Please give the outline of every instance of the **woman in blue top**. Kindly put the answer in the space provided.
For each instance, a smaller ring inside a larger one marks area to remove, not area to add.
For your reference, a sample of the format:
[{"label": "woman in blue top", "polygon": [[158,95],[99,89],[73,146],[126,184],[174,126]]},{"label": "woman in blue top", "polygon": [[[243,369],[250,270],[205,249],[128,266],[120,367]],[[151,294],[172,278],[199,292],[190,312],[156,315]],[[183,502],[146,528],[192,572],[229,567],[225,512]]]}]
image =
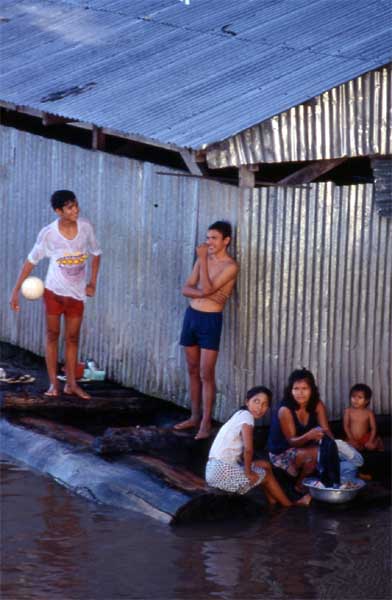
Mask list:
[{"label": "woman in blue top", "polygon": [[268,442],[269,457],[273,465],[284,470],[289,474],[298,478],[296,488],[302,491],[302,482],[304,478],[312,473],[316,467],[319,442],[326,434],[333,438],[329,425],[325,406],[320,398],[313,374],[304,368],[293,371],[290,376],[284,393],[284,397],[277,411],[272,418]]}]

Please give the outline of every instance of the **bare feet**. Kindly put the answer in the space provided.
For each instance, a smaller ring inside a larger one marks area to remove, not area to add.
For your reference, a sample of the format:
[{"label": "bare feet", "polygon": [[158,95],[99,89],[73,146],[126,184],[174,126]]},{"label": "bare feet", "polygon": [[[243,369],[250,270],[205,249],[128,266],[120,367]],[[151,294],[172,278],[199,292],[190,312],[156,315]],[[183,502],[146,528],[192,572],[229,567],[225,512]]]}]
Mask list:
[{"label": "bare feet", "polygon": [[299,493],[303,493],[307,492],[307,487],[300,482],[297,482],[295,486],[294,487],[295,491]]},{"label": "bare feet", "polygon": [[59,391],[57,387],[55,385],[51,384],[49,388],[45,393],[44,391],[44,396],[49,397],[58,397],[59,395]]},{"label": "bare feet", "polygon": [[202,427],[200,427],[200,428],[194,439],[197,440],[207,439],[210,437],[211,433],[211,429]]},{"label": "bare feet", "polygon": [[191,417],[191,418],[179,423],[175,425],[174,425],[173,429],[177,431],[183,431],[189,429],[195,428],[199,426],[199,420],[195,419]]},{"label": "bare feet", "polygon": [[91,396],[80,387],[81,386],[76,385],[72,387],[67,384],[64,387],[64,393],[65,395],[69,395],[76,396],[82,399],[87,400],[91,399]]},{"label": "bare feet", "polygon": [[271,507],[276,506],[277,502],[276,499],[271,496],[270,496],[267,494],[266,493],[268,504]]},{"label": "bare feet", "polygon": [[287,470],[287,472],[290,476],[294,477],[296,477],[298,476],[298,472],[296,468],[292,465],[291,464]]},{"label": "bare feet", "polygon": [[367,473],[359,473],[357,477],[365,481],[371,481],[372,479],[372,475]]},{"label": "bare feet", "polygon": [[312,499],[313,498],[309,495],[311,494],[306,494],[294,503],[297,506],[307,506],[311,503]]}]

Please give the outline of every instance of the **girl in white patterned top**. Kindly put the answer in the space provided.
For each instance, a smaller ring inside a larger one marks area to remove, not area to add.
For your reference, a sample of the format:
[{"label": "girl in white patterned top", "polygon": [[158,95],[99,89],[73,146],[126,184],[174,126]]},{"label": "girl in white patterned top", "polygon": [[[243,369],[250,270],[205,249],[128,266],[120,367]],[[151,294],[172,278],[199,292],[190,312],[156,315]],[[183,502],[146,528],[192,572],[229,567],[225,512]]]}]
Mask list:
[{"label": "girl in white patterned top", "polygon": [[[287,497],[274,476],[269,462],[264,460],[253,460],[253,439],[254,421],[264,416],[270,407],[271,393],[269,389],[263,386],[258,386],[249,390],[246,395],[246,404],[237,411],[220,429],[211,447],[206,468],[206,480],[209,485],[233,493],[244,494],[257,485],[262,485],[269,504],[279,503],[283,506],[294,505]],[[309,505],[310,496],[306,495],[294,504]]]}]

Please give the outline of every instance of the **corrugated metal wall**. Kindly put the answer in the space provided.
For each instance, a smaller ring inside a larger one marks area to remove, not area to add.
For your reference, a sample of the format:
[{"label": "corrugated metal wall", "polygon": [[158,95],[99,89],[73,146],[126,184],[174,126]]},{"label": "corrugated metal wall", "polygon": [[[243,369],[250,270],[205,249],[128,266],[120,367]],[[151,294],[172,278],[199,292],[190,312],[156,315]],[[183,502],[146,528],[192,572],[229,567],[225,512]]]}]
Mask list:
[{"label": "corrugated metal wall", "polygon": [[374,177],[375,191],[375,202],[377,210],[380,215],[392,217],[392,157],[385,158],[372,158],[371,163]]},{"label": "corrugated metal wall", "polygon": [[[161,167],[74,147],[3,127],[0,131],[0,165],[2,177],[0,248],[5,273],[0,292],[0,338],[42,354],[44,349],[42,305],[25,301],[19,316],[8,309],[8,299],[17,274],[41,227],[54,218],[47,201],[52,190],[66,187],[75,190],[84,212],[95,224],[104,252],[97,296],[88,301],[81,342],[81,358],[93,357],[110,377],[151,394],[187,404],[185,362],[178,341],[186,301],[179,292],[193,265],[195,242],[202,240],[207,226],[218,218],[228,218],[238,227],[232,250],[242,265],[236,292],[225,311],[222,347],[218,365],[218,396],[215,416],[223,421],[231,412],[249,386],[261,382],[272,387],[277,401],[291,369],[305,364],[314,371],[331,416],[338,417],[347,401],[349,385],[364,380],[375,389],[374,407],[378,413],[390,413],[392,336],[391,291],[392,269],[392,220],[379,216],[373,206],[373,185],[336,187],[331,184],[317,184],[304,188],[278,188],[249,191],[213,182],[155,174]],[[44,274],[47,265],[39,265],[37,273]]]},{"label": "corrugated metal wall", "polygon": [[351,157],[371,155],[386,155],[392,153],[392,137],[391,133],[392,113],[392,63],[384,68],[373,71],[330,90],[308,102],[294,107],[217,145],[207,152],[208,165],[212,168],[219,168],[264,162],[269,163],[328,159],[346,156]]}]

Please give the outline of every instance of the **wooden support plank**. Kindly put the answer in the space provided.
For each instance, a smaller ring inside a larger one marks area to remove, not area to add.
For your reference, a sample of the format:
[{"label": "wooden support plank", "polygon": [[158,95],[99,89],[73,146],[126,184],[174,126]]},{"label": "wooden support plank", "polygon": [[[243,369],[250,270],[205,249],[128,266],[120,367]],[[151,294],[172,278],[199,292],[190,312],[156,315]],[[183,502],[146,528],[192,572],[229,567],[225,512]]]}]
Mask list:
[{"label": "wooden support plank", "polygon": [[[172,465],[160,458],[139,454],[138,456],[134,456],[128,461],[131,466],[138,465],[151,471],[158,476],[162,480],[170,485],[179,489],[191,492],[197,492],[206,491],[209,489],[205,481],[187,469],[182,467]],[[24,426],[55,439],[75,445],[91,448],[95,439],[95,437],[77,428],[47,419],[32,417],[23,417],[17,421]]]},{"label": "wooden support plank", "polygon": [[34,417],[24,417],[18,420],[19,423],[29,428],[49,436],[55,439],[77,445],[82,445],[88,447],[92,447],[95,437],[77,428],[50,420],[51,419],[46,419]]},{"label": "wooden support plank", "polygon": [[104,150],[105,148],[106,140],[106,136],[103,132],[102,128],[97,127],[93,125],[92,132],[92,149],[95,150]]},{"label": "wooden support plank", "polygon": [[308,183],[312,182],[320,176],[333,169],[347,160],[347,157],[341,157],[341,158],[317,161],[298,170],[282,179],[277,183],[280,185],[290,185]]},{"label": "wooden support plank", "polygon": [[[232,178],[226,177],[210,176],[206,175],[202,176],[197,175],[193,175],[189,173],[173,173],[161,171],[155,171],[156,174],[164,176],[175,177],[180,177],[201,179],[220,182],[225,183],[236,185],[237,182]],[[269,181],[258,180],[255,184],[255,187],[280,187],[282,184]],[[305,185],[297,185],[295,186],[302,189],[306,189]]]},{"label": "wooden support plank", "polygon": [[136,456],[138,457],[132,457],[132,463],[136,462],[147,467],[156,474],[160,476],[160,478],[169,484],[173,485],[179,489],[191,492],[198,492],[207,491],[210,489],[204,480],[185,468],[171,465],[163,460],[156,457],[141,455]]},{"label": "wooden support plank", "polygon": [[67,124],[67,123],[75,121],[75,119],[71,119],[67,118],[57,115],[53,115],[49,113],[42,113],[42,123],[44,126],[48,126],[62,124]]},{"label": "wooden support plank", "polygon": [[191,174],[200,176],[204,175],[196,159],[195,153],[191,151],[184,149],[185,150],[181,150],[180,154]]},{"label": "wooden support plank", "polygon": [[195,159],[197,163],[205,163],[206,161],[207,155],[207,151],[205,150],[198,150],[196,151],[195,152]]},{"label": "wooden support plank", "polygon": [[246,165],[241,165],[239,168],[239,187],[242,188],[254,188],[255,186],[255,172],[252,170]]},{"label": "wooden support plank", "polygon": [[75,396],[67,396],[49,397],[42,395],[31,395],[27,393],[13,393],[5,393],[0,406],[0,410],[6,412],[56,412],[67,413],[74,412],[126,414],[148,414],[156,409],[156,403],[147,399],[136,397],[100,397],[94,396],[88,400],[84,400]]}]

